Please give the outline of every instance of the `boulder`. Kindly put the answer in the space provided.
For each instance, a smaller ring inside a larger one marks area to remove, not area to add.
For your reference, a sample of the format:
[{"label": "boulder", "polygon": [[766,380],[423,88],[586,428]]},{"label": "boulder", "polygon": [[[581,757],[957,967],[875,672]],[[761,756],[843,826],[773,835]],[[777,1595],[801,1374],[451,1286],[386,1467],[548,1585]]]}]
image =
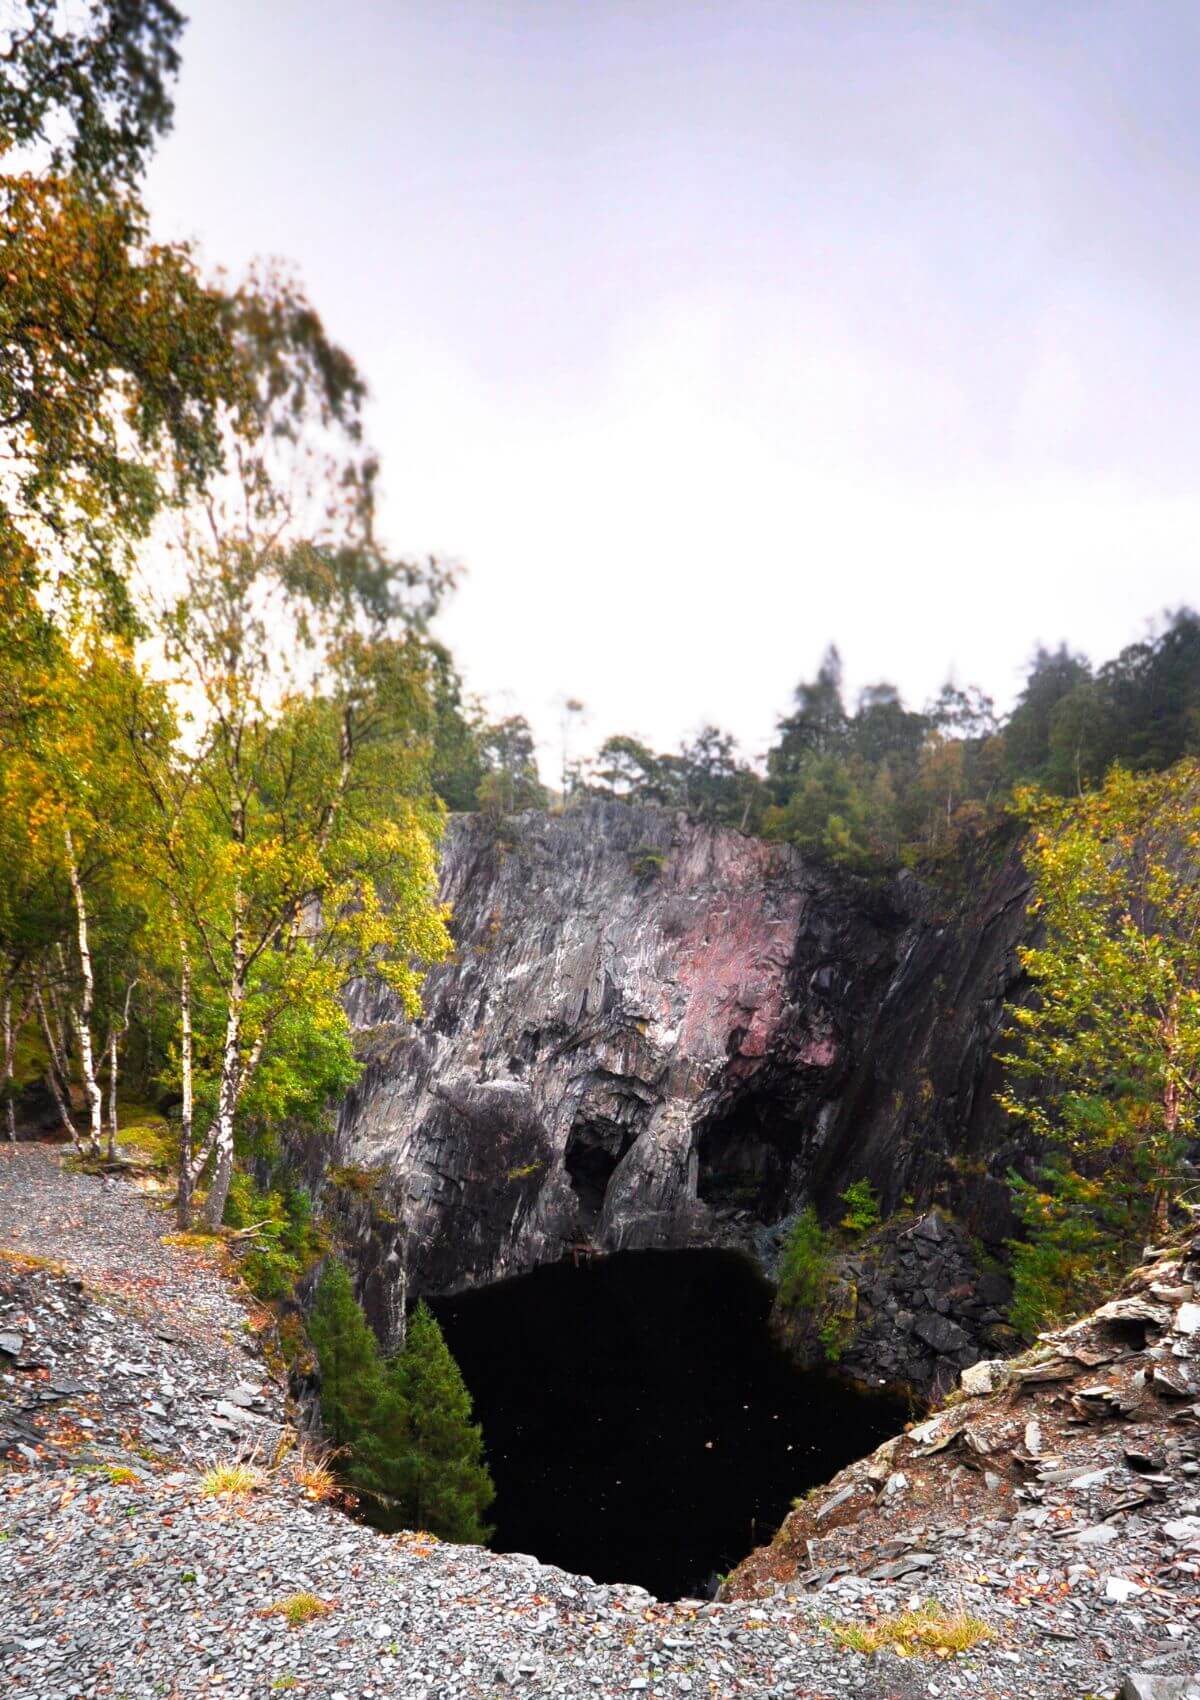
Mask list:
[{"label": "boulder", "polygon": [[1126,1677],[1120,1691],[1119,1700],[1200,1700],[1200,1670],[1189,1675],[1177,1676],[1162,1675],[1155,1673],[1132,1673]]},{"label": "boulder", "polygon": [[971,1346],[970,1338],[963,1328],[946,1317],[933,1313],[927,1313],[917,1317],[914,1326],[914,1332],[939,1355],[947,1355]]}]

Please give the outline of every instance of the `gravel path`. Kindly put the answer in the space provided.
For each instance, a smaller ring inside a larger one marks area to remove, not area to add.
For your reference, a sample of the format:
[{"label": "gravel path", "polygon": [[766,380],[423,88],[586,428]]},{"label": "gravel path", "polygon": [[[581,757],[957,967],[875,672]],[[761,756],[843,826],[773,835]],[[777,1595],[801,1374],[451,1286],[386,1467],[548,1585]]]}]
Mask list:
[{"label": "gravel path", "polygon": [[[310,1499],[290,1461],[271,1467],[286,1419],[283,1394],[263,1363],[238,1294],[191,1252],[161,1245],[168,1222],[132,1190],[61,1172],[53,1149],[22,1147],[0,1158],[0,1457],[0,1658],[6,1700],[215,1696],[251,1700],[291,1691],[316,1700],[570,1700],[634,1695],[815,1700],[854,1695],[864,1700],[1073,1700],[1115,1692],[1135,1632],[1109,1611],[1098,1644],[1033,1630],[1020,1591],[996,1588],[986,1545],[973,1542],[970,1564],[889,1580],[835,1576],[816,1598],[794,1582],[753,1601],[657,1603],[640,1588],[600,1585],[524,1557],[438,1543],[422,1535],[383,1536]],[[938,1594],[952,1575],[954,1600],[986,1619],[997,1639],[948,1663],[842,1651],[822,1623],[831,1616],[855,1622]],[[205,1497],[200,1476],[206,1463],[250,1454],[262,1464],[259,1487],[242,1499]],[[300,1592],[318,1599],[318,1615],[294,1627],[274,1608]]]},{"label": "gravel path", "polygon": [[0,1144],[0,1247],[58,1263],[110,1297],[122,1297],[192,1341],[205,1346],[245,1327],[246,1309],[213,1257],[162,1243],[175,1225],[164,1204],[152,1202],[121,1180],[77,1173],[61,1166],[69,1151],[61,1145]]}]

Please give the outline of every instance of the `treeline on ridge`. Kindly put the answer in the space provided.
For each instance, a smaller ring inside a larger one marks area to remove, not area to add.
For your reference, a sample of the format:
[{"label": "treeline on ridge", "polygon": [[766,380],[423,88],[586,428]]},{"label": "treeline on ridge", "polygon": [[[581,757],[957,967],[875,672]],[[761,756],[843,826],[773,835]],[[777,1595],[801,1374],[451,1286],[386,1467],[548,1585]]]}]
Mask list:
[{"label": "treeline on ridge", "polygon": [[949,682],[923,710],[910,709],[890,682],[871,684],[848,706],[839,651],[829,647],[814,679],[801,681],[760,770],[741,756],[731,734],[708,725],[675,753],[657,752],[629,733],[607,737],[592,760],[564,765],[562,789],[556,798],[539,781],[533,732],[520,715],[490,723],[466,707],[448,654],[441,664],[435,784],[448,807],[505,813],[600,796],[681,809],[693,817],[793,844],[812,856],[859,870],[953,858],[999,819],[1016,788],[1030,784],[1064,798],[1092,789],[1115,763],[1137,772],[1159,772],[1200,749],[1200,616],[1184,607],[1166,617],[1156,631],[1098,667],[1065,646],[1037,649],[1013,711],[1003,719],[983,691]]}]

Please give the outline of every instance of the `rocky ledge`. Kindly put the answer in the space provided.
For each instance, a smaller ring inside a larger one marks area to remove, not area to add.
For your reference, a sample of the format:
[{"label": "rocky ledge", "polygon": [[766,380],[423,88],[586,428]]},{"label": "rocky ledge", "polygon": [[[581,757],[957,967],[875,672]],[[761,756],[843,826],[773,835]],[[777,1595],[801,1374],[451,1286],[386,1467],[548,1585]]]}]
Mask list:
[{"label": "rocky ledge", "polygon": [[1013,1283],[999,1266],[979,1268],[979,1248],[959,1224],[934,1208],[917,1217],[904,1213],[882,1225],[863,1242],[836,1257],[827,1300],[818,1314],[794,1316],[776,1304],[775,1329],[796,1358],[815,1367],[827,1362],[831,1348],[821,1331],[827,1318],[833,1318],[838,1366],[844,1373],[869,1385],[881,1382],[897,1390],[906,1388],[921,1397],[946,1395],[957,1385],[960,1371],[989,1354],[1011,1354],[1020,1343],[1006,1319]]}]

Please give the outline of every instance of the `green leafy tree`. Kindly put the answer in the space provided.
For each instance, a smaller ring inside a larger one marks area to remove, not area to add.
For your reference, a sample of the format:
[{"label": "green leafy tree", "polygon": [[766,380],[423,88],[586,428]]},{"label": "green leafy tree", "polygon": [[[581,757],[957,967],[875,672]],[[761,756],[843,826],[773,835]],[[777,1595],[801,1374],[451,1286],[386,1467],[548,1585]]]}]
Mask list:
[{"label": "green leafy tree", "polygon": [[664,772],[662,761],[643,742],[629,735],[618,734],[606,738],[598,750],[593,770],[593,783],[606,795],[633,801],[678,804],[678,784]]},{"label": "green leafy tree", "polygon": [[857,1235],[866,1233],[878,1225],[880,1218],[880,1202],[869,1180],[864,1177],[852,1183],[840,1196],[840,1200],[846,1207],[846,1212],[840,1223],[842,1229]]},{"label": "green leafy tree", "polygon": [[448,1540],[484,1542],[490,1532],[482,1519],[495,1494],[485,1463],[481,1428],[472,1421],[471,1402],[460,1371],[430,1310],[420,1302],[409,1319],[404,1349],[384,1362],[343,1264],[329,1262],[316,1290],[308,1329],[320,1364],[322,1421],[331,1441],[347,1450],[346,1474],[407,1527],[426,1529]]},{"label": "green leafy tree", "polygon": [[1045,782],[1050,759],[1052,727],[1055,713],[1061,703],[1079,686],[1091,682],[1091,669],[1086,657],[1071,653],[1064,643],[1054,652],[1039,646],[1034,656],[1022,692],[1004,731],[1005,756],[1010,775],[1015,780]]},{"label": "green leafy tree", "polygon": [[815,680],[802,682],[795,688],[793,713],[779,722],[779,739],[768,756],[768,773],[771,780],[784,785],[802,769],[808,758],[828,756],[842,750],[847,739],[848,721],[842,690],[843,666],[837,646],[831,645],[825,651]]},{"label": "green leafy tree", "polygon": [[829,1286],[834,1248],[832,1237],[824,1228],[814,1206],[807,1206],[794,1221],[782,1245],[777,1276],[778,1302],[788,1310],[816,1311],[823,1302]]},{"label": "green leafy tree", "polygon": [[[1021,961],[1035,988],[1035,1000],[1012,1011],[1019,1045],[1005,1058],[1011,1081],[1000,1102],[1073,1172],[1087,1180],[1105,1176],[1107,1192],[1128,1199],[1124,1238],[1163,1232],[1184,1149],[1195,1136],[1200,1087],[1200,763],[1188,759],[1162,775],[1135,776],[1114,768],[1100,789],[1068,804],[1025,793],[1018,803],[1032,830],[1025,854],[1034,885],[1033,909],[1045,930],[1042,942],[1021,950]],[[1051,1227],[1065,1172],[1061,1164],[1045,1178],[1045,1228]]]},{"label": "green leafy tree", "polygon": [[185,19],[170,0],[91,0],[87,5],[63,7],[58,0],[12,0],[0,29],[0,129],[16,147],[44,152],[54,171],[69,171],[90,183],[136,182],[156,141],[169,129],[173,114],[170,85],[179,68],[178,42]]},{"label": "green leafy tree", "polygon": [[1032,1182],[1014,1171],[1009,1175],[1015,1212],[1028,1237],[1011,1245],[1014,1292],[1009,1314],[1012,1325],[1025,1337],[1032,1339],[1038,1331],[1077,1315],[1099,1302],[1123,1273],[1137,1222],[1144,1219],[1143,1200],[1102,1167],[1090,1175],[1081,1174],[1065,1152],[1049,1155]]},{"label": "green leafy tree", "polygon": [[479,746],[485,770],[478,788],[479,806],[488,813],[500,815],[547,806],[548,795],[539,778],[533,732],[524,716],[515,715],[487,725],[481,732]]},{"label": "green leafy tree", "polygon": [[479,788],[485,773],[485,764],[481,746],[483,719],[479,706],[464,697],[463,683],[449,651],[440,643],[430,642],[427,647],[428,674],[434,719],[431,764],[431,783],[436,794],[451,812],[474,811],[479,805]]},{"label": "green leafy tree", "polygon": [[835,755],[813,755],[795,770],[792,787],[785,803],[767,809],[764,822],[765,836],[787,842],[814,857],[856,870],[868,867],[872,860],[872,829],[871,798],[860,770]]}]

